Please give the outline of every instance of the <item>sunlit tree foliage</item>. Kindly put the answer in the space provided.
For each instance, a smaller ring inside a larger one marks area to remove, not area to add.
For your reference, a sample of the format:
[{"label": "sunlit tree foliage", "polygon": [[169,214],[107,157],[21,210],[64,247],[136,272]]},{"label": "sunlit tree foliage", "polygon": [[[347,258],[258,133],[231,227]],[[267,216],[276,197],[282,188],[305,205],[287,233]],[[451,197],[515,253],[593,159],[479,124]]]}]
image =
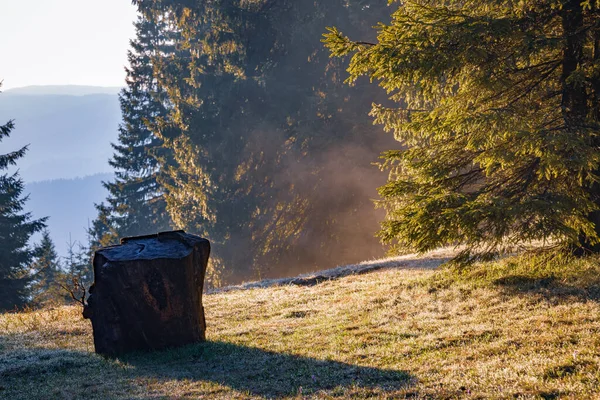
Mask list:
[{"label": "sunlit tree foliage", "polygon": [[365,75],[388,93],[393,104],[373,106],[372,115],[405,146],[404,150],[388,151],[385,162],[391,173],[389,183],[381,188],[382,204],[389,212],[380,234],[384,240],[422,251],[445,245],[466,244],[468,249],[461,256],[489,255],[508,246],[531,240],[546,240],[595,251],[599,250],[600,212],[599,162],[600,74],[600,6],[597,2],[576,0],[496,1],[412,0],[395,3],[391,23],[377,26],[377,40],[365,43],[360,36],[342,34],[343,29],[331,28],[325,40],[333,56],[351,56],[348,82],[353,84]]},{"label": "sunlit tree foliage", "polygon": [[320,32],[333,21],[358,34],[367,34],[371,26],[388,12],[385,2],[361,1],[211,1],[137,1],[141,13],[165,21],[177,33],[172,56],[155,60],[155,74],[167,92],[172,107],[168,116],[157,119],[155,131],[174,153],[176,163],[163,169],[170,179],[164,182],[169,211],[177,227],[209,237],[213,244],[215,266],[236,275],[237,279],[258,278],[285,272],[359,260],[379,253],[382,249],[373,236],[376,218],[367,189],[374,182],[356,168],[376,161],[382,139],[368,133],[375,131],[366,115],[374,91],[367,87],[347,88],[340,79],[343,69],[340,62],[331,59],[320,42]]},{"label": "sunlit tree foliage", "polygon": [[120,92],[120,101],[123,121],[119,129],[118,143],[112,145],[115,152],[110,164],[115,170],[115,180],[103,184],[110,194],[105,203],[97,205],[98,217],[94,220],[90,231],[93,247],[118,243],[120,237],[149,234],[167,230],[171,227],[171,220],[167,212],[163,186],[158,182],[162,164],[168,164],[169,151],[162,146],[162,141],[150,131],[147,125],[166,113],[164,91],[160,88],[154,75],[153,60],[162,57],[170,52],[169,33],[162,22],[141,17],[136,23],[136,38],[130,42],[129,65],[127,69],[127,87]]}]

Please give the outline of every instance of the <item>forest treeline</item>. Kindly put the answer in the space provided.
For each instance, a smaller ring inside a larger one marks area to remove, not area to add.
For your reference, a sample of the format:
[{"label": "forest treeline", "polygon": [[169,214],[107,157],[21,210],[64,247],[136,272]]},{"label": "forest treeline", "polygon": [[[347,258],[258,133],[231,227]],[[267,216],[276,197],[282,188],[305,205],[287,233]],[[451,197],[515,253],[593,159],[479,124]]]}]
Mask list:
[{"label": "forest treeline", "polygon": [[217,286],[246,280],[289,275],[382,255],[384,249],[374,235],[383,216],[373,205],[377,187],[385,183],[386,176],[375,165],[381,152],[394,146],[394,139],[373,125],[367,114],[378,91],[366,81],[350,87],[344,83],[345,62],[331,58],[321,39],[328,25],[335,24],[360,37],[375,39],[372,26],[389,17],[387,2],[334,0],[324,2],[292,1],[137,1],[136,36],[130,42],[125,88],[119,93],[122,121],[110,164],[114,169],[116,179],[103,183],[110,196],[97,206],[98,214],[89,229],[89,241],[61,261],[47,233],[33,249],[26,245],[32,234],[44,229],[44,220],[31,221],[19,249],[26,253],[20,263],[5,266],[2,277],[20,287],[5,291],[3,310],[25,304],[42,305],[81,295],[81,288],[91,284],[91,257],[96,248],[119,243],[119,238],[180,228],[209,239],[213,244],[207,286]]},{"label": "forest treeline", "polygon": [[372,199],[377,196],[376,188],[385,182],[385,176],[373,165],[381,152],[392,146],[393,139],[374,126],[367,114],[377,91],[366,82],[350,87],[344,84],[344,63],[331,58],[321,41],[326,26],[334,23],[361,37],[373,37],[372,26],[390,14],[386,2],[342,1],[263,1],[207,1],[137,2],[140,17],[136,24],[137,36],[131,43],[126,89],[120,94],[123,120],[111,165],[116,169],[116,179],[105,184],[110,193],[91,229],[96,246],[115,243],[119,237],[150,233],[170,229],[181,229],[206,237],[212,242],[210,285],[285,275],[381,255],[382,247],[374,236],[382,216],[374,210]]},{"label": "forest treeline", "polygon": [[[131,42],[127,86],[120,95],[123,120],[112,160],[117,179],[105,184],[109,194],[91,228],[89,250],[116,242],[119,237],[179,228],[208,238],[214,246],[207,284],[214,286],[244,280],[275,276],[369,258],[383,249],[374,235],[380,221],[379,238],[398,249],[424,252],[441,246],[462,245],[464,249],[454,261],[465,263],[493,258],[535,242],[537,250],[560,251],[576,257],[600,252],[600,1],[560,0],[518,1],[447,0],[384,1],[224,0],[135,0],[139,10],[136,38]],[[0,268],[10,253],[17,272],[33,255],[22,246],[31,233],[43,229],[44,221],[32,221],[23,211],[22,184],[17,177],[4,175],[7,220],[23,232],[11,236],[22,249],[16,253],[0,252]],[[0,170],[19,159],[26,149],[0,157]],[[374,211],[372,201],[377,186],[385,217]],[[383,174],[371,166],[383,150]],[[384,135],[366,114],[370,108],[373,121],[394,134]],[[0,139],[13,129],[11,122],[0,130]]]},{"label": "forest treeline", "polygon": [[[165,107],[142,119],[158,141],[150,151],[159,163],[154,178],[173,226],[202,234],[215,243],[215,277],[245,279],[276,272],[367,258],[380,246],[372,235],[381,219],[380,239],[398,249],[424,252],[444,245],[466,245],[456,261],[467,262],[492,258],[537,240],[552,249],[582,256],[600,251],[600,1],[558,0],[510,2],[484,1],[333,1],[136,0],[141,15],[139,39],[153,36],[142,26],[161,27],[145,66],[152,65],[153,99]],[[367,190],[382,183],[381,178],[389,180],[379,188],[380,204],[386,211],[385,219],[374,214]],[[388,178],[361,168],[384,150],[383,168],[389,172]],[[113,216],[121,204],[114,195],[107,213]],[[111,186],[115,195],[126,185],[126,178]],[[394,134],[377,141],[381,126]],[[376,126],[365,115],[369,107]]]}]

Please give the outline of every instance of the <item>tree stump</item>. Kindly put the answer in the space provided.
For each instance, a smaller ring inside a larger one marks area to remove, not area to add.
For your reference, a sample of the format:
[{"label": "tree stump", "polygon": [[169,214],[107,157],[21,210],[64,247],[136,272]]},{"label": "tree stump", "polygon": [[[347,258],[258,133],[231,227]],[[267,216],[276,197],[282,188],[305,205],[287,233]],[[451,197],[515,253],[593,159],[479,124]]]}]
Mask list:
[{"label": "tree stump", "polygon": [[112,356],[134,351],[156,350],[184,345],[205,340],[205,321],[202,300],[203,284],[210,251],[209,240],[180,231],[175,231],[121,239],[120,245],[103,248],[96,251],[93,260],[94,280],[83,316],[91,319],[96,353]]}]

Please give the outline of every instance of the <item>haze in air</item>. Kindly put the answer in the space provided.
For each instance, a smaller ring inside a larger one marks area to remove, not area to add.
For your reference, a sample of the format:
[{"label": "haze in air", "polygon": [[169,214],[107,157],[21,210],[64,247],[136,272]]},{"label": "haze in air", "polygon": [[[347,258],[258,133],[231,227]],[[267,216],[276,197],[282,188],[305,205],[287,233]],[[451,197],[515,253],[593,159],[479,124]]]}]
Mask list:
[{"label": "haze in air", "polygon": [[48,398],[442,398],[597,398],[600,394],[600,305],[600,2],[575,0],[501,1],[247,0],[109,0],[101,2],[70,0],[0,1],[0,81],[0,396],[13,399]]}]

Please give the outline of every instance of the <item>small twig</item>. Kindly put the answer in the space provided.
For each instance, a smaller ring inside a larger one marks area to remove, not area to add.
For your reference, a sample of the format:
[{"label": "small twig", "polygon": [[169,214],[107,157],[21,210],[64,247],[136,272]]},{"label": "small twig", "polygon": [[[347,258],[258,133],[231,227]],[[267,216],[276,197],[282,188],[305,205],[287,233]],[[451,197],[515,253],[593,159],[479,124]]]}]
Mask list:
[{"label": "small twig", "polygon": [[[78,278],[72,276],[72,281],[73,285],[72,288],[65,285],[59,283],[59,286],[69,294],[72,300],[80,304],[84,307],[86,306],[85,298],[87,293],[85,286],[81,285]],[[83,291],[80,299],[75,292],[80,290]]]}]

